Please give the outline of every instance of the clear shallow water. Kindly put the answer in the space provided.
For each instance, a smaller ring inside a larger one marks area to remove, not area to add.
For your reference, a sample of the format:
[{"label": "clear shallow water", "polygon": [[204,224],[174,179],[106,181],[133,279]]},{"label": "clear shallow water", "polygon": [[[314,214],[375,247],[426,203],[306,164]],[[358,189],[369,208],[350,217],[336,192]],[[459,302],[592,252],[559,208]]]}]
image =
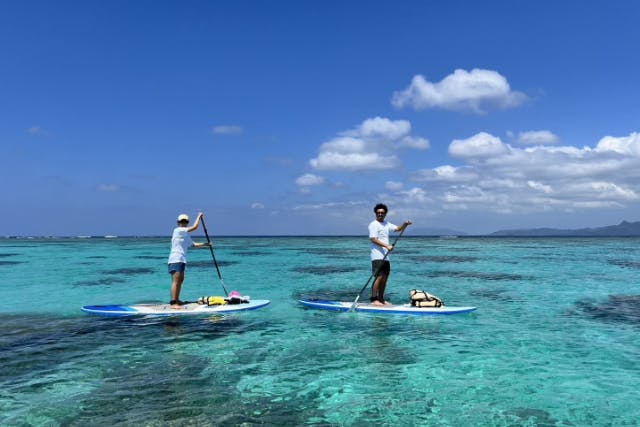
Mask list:
[{"label": "clear shallow water", "polygon": [[[81,314],[80,305],[168,300],[169,277],[165,266],[169,239],[0,240],[0,271],[2,279],[0,357],[0,425],[299,425],[586,426],[636,426],[640,417],[640,369],[637,362],[640,357],[640,239],[469,239],[402,238],[394,255],[388,295],[393,302],[404,302],[410,288],[423,288],[441,297],[447,305],[478,305],[474,314],[442,317],[391,317],[304,309],[296,303],[299,298],[310,297],[353,300],[370,275],[367,238],[228,238],[216,239],[216,255],[226,287],[257,299],[271,299],[273,304],[261,310],[223,317],[185,319],[108,319]],[[182,298],[224,294],[208,251],[192,250]]]}]

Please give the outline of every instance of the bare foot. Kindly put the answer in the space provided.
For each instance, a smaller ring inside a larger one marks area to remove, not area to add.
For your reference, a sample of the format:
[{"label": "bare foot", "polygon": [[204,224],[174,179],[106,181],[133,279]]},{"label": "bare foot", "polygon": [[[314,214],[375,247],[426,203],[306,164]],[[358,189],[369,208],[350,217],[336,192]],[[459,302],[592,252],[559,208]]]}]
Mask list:
[{"label": "bare foot", "polygon": [[170,307],[171,309],[176,310],[181,310],[185,308],[181,305],[177,304],[171,304]]},{"label": "bare foot", "polygon": [[378,306],[383,306],[385,305],[381,302],[377,300],[371,302],[371,305]]},{"label": "bare foot", "polygon": [[384,305],[392,305],[392,303],[388,301],[384,301]]}]

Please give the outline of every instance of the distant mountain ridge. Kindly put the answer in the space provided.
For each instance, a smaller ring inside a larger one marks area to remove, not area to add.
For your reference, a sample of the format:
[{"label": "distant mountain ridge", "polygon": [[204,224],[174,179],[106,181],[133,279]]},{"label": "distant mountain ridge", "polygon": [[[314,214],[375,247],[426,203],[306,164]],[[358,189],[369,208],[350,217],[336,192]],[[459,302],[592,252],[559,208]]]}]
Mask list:
[{"label": "distant mountain ridge", "polygon": [[539,228],[531,229],[522,229],[502,230],[489,234],[489,236],[507,236],[548,237],[552,236],[599,237],[640,237],[640,221],[634,222],[622,221],[621,224],[594,228],[568,229]]}]

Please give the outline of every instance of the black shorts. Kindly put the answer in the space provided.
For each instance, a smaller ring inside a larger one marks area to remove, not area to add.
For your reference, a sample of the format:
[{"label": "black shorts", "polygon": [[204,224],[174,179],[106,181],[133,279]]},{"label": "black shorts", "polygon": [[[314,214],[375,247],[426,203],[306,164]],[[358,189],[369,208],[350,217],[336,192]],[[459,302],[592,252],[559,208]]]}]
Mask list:
[{"label": "black shorts", "polygon": [[387,260],[373,260],[372,263],[372,272],[377,278],[377,275],[387,275],[387,277],[390,273],[390,262]]}]

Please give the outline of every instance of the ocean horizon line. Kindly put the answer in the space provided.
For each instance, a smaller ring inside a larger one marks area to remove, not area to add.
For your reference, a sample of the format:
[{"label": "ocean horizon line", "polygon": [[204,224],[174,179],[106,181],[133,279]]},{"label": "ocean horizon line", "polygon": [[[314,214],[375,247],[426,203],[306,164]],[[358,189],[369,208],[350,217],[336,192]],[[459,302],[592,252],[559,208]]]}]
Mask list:
[{"label": "ocean horizon line", "polygon": [[[495,239],[512,238],[534,238],[538,239],[547,238],[639,238],[640,235],[621,235],[617,234],[605,235],[589,235],[555,234],[541,235],[503,234],[497,235],[489,233],[490,234],[471,234],[449,235],[428,234],[402,235],[406,239],[419,238],[454,239],[485,238]],[[0,240],[98,240],[121,239],[170,239],[172,235],[109,235],[105,236],[99,235],[83,236],[61,235],[11,235],[7,236],[0,236]],[[275,235],[246,235],[242,234],[234,235],[221,235],[209,236],[213,239],[244,238],[368,238],[363,234],[297,234]],[[204,235],[195,234],[193,237],[200,238],[205,238]]]}]

